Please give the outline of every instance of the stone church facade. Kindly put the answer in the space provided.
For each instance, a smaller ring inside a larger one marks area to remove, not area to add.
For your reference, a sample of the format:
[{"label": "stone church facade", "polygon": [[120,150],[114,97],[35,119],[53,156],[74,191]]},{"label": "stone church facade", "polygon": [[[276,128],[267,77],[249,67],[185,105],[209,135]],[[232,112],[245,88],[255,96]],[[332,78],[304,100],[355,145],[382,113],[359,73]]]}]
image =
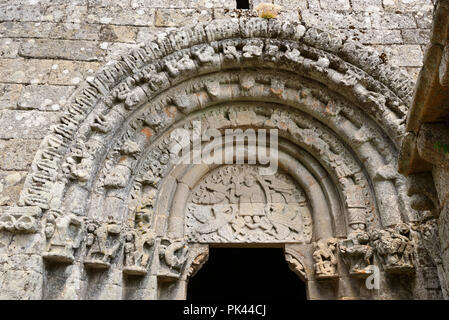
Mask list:
[{"label": "stone church facade", "polygon": [[[194,0],[112,2],[99,0],[59,1],[5,1],[0,6],[0,289],[1,299],[185,299],[188,283],[206,262],[211,247],[283,247],[287,264],[306,285],[308,299],[448,299],[449,256],[448,157],[449,1],[407,0],[273,0],[283,8],[275,19],[259,18],[254,10],[259,1],[249,1],[250,10],[237,9],[241,1]],[[196,149],[218,148],[229,161],[219,161],[210,153],[199,161],[181,161],[178,151],[187,149],[192,156]],[[267,163],[259,155],[276,155],[277,172],[266,175]],[[236,155],[234,141],[246,141]],[[212,139],[206,135],[211,129],[218,134]]]}]

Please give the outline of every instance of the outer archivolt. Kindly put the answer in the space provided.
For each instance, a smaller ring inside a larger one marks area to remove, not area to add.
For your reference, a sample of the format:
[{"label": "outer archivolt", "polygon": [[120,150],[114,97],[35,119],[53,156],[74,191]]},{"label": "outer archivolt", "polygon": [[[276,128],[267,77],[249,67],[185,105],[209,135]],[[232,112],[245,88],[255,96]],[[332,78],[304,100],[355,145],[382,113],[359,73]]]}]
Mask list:
[{"label": "outer archivolt", "polygon": [[[109,64],[92,80],[81,88],[52,134],[46,137],[37,153],[21,196],[21,205],[39,207],[45,211],[44,218],[53,212],[81,216],[93,221],[91,231],[113,232],[119,238],[117,222],[106,222],[107,216],[112,215],[127,227],[126,253],[130,251],[140,227],[149,223],[155,235],[144,234],[141,248],[156,243],[162,263],[160,274],[163,279],[182,278],[194,273],[206,255],[204,248],[193,246],[189,256],[176,228],[170,231],[170,225],[183,225],[181,213],[191,188],[183,177],[195,175],[196,182],[212,168],[198,166],[190,168],[170,167],[169,160],[170,131],[179,126],[191,127],[191,120],[200,119],[210,127],[231,128],[246,127],[279,129],[287,142],[280,145],[286,160],[294,154],[311,178],[317,178],[325,189],[330,207],[343,203],[346,217],[335,207],[333,216],[339,229],[332,236],[343,237],[342,227],[368,223],[375,227],[391,227],[415,219],[405,194],[403,179],[395,173],[395,161],[404,130],[404,121],[412,90],[411,81],[396,69],[386,65],[378,54],[356,43],[298,23],[259,19],[220,20],[181,29],[133,51],[116,62]],[[361,208],[369,217],[364,221],[351,221],[351,212]],[[146,269],[141,266],[124,271],[146,274]],[[361,205],[355,205],[351,195],[361,193]],[[310,263],[304,263],[308,279],[312,276]],[[181,270],[186,262],[191,267],[186,274]],[[318,172],[327,173],[331,180],[318,176]],[[181,256],[174,254],[180,250]]]}]

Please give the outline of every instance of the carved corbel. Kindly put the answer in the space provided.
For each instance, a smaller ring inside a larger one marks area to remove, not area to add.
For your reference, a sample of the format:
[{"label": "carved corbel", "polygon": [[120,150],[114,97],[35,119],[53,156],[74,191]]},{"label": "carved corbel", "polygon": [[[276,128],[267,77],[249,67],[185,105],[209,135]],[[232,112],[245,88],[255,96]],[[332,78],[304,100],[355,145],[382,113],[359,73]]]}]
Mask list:
[{"label": "carved corbel", "polygon": [[120,248],[121,244],[120,238],[121,226],[110,217],[107,222],[100,224],[93,221],[87,223],[86,232],[86,256],[84,260],[84,263],[87,268],[98,269],[108,269],[112,261]]},{"label": "carved corbel", "polygon": [[336,255],[337,243],[337,239],[333,238],[328,239],[321,239],[314,243],[314,250],[313,255],[315,274],[316,279],[332,279],[338,277],[337,268],[337,260]]},{"label": "carved corbel", "polygon": [[187,261],[189,250],[186,242],[182,239],[176,240],[166,239],[162,239],[159,248],[159,253],[160,267],[158,276],[164,278],[173,280],[180,279],[184,267]]},{"label": "carved corbel", "polygon": [[414,258],[414,243],[411,238],[411,231],[408,225],[404,223],[400,223],[394,228],[390,228],[383,230],[375,230],[371,231],[371,242],[376,251],[376,253],[383,266],[384,270],[389,273],[396,274],[402,274],[414,272],[415,267],[413,262]]},{"label": "carved corbel", "polygon": [[41,208],[34,206],[28,207],[0,207],[0,231],[5,230],[9,232],[16,233],[35,233],[38,229],[37,218],[41,213]]},{"label": "carved corbel", "polygon": [[123,273],[131,275],[143,275],[147,274],[148,267],[151,263],[152,252],[155,242],[155,234],[149,230],[141,230],[130,230],[125,234],[124,255],[124,264]]},{"label": "carved corbel", "polygon": [[122,188],[126,187],[128,183],[129,177],[131,174],[131,170],[127,167],[123,165],[119,164],[115,166],[111,169],[111,170],[105,177],[103,186],[110,188]]},{"label": "carved corbel", "polygon": [[74,251],[80,246],[82,239],[82,226],[83,222],[82,219],[70,213],[71,214],[64,215],[63,213],[51,210],[46,214],[45,223],[45,228],[44,230],[47,241],[46,250],[43,254],[43,258],[49,261],[63,263],[72,263],[74,260]]},{"label": "carved corbel", "polygon": [[284,253],[286,262],[288,263],[290,270],[291,270],[304,282],[308,280],[308,271],[305,266],[303,262],[305,259],[302,255],[295,250],[291,248],[285,248]]},{"label": "carved corbel", "polygon": [[201,245],[197,246],[189,248],[189,256],[186,263],[183,274],[181,278],[185,280],[190,278],[196,275],[196,274],[202,267],[207,261],[209,257],[209,249],[208,245]]},{"label": "carved corbel", "polygon": [[345,264],[348,265],[350,275],[356,278],[364,278],[369,276],[372,272],[369,266],[372,265],[373,249],[370,245],[370,235],[366,232],[359,232],[352,235],[347,239],[339,242],[339,251]]}]

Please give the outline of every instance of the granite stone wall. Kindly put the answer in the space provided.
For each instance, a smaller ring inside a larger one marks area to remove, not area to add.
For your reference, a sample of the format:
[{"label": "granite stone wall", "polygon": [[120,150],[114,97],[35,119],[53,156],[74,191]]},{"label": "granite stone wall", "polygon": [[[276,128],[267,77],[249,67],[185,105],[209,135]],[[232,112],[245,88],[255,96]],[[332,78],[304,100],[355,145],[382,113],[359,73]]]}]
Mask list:
[{"label": "granite stone wall", "polygon": [[[0,6],[0,205],[16,205],[26,175],[41,140],[57,120],[70,96],[74,94],[78,85],[93,76],[100,67],[130,49],[162,33],[187,24],[221,18],[254,15],[252,10],[237,10],[236,0],[130,0],[126,1],[86,0],[65,1],[61,0],[2,0]],[[336,33],[342,33],[379,50],[386,61],[401,68],[416,79],[422,63],[425,44],[429,42],[433,5],[430,0],[272,0],[284,8],[279,19],[304,20],[308,25]],[[250,9],[258,4],[259,0],[250,0]]]}]

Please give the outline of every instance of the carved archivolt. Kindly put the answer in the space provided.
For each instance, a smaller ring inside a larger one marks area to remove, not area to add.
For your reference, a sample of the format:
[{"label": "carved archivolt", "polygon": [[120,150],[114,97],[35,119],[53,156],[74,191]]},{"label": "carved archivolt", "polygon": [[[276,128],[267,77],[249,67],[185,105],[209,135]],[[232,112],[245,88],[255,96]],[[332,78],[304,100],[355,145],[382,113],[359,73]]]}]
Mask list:
[{"label": "carved archivolt", "polygon": [[[207,258],[206,249],[192,250],[191,243],[244,242],[316,244],[314,256],[317,278],[332,278],[339,275],[335,254],[351,252],[352,245],[341,246],[335,238],[351,238],[373,229],[392,227],[416,219],[416,212],[410,208],[403,178],[396,174],[396,159],[404,130],[404,121],[412,91],[412,82],[395,68],[386,65],[379,54],[351,41],[296,23],[271,19],[228,19],[184,28],[146,44],[108,65],[80,89],[52,133],[43,140],[21,194],[20,205],[44,210],[45,257],[50,260],[71,263],[79,259],[89,268],[108,269],[119,264],[126,274],[145,276],[154,265],[153,273],[167,280],[184,279],[193,274]],[[268,179],[258,175],[255,169],[261,165],[180,165],[174,147],[173,131],[182,128],[193,134],[196,120],[201,120],[200,134],[207,129],[277,129],[279,133],[280,172]],[[17,222],[22,217],[1,215],[0,228],[38,230]],[[287,260],[304,279],[302,262],[291,253]],[[406,264],[407,254],[399,259]],[[397,240],[404,236],[400,230]]]}]

